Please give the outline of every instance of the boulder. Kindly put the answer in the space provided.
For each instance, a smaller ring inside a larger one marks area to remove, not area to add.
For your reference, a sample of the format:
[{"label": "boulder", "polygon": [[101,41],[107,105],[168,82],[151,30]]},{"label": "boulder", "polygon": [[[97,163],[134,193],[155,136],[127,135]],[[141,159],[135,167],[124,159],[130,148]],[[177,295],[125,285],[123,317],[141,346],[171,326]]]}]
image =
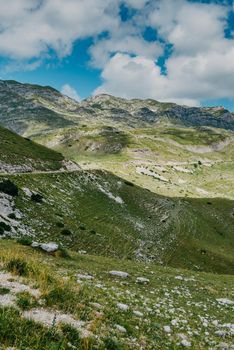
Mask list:
[{"label": "boulder", "polygon": [[119,277],[123,278],[127,278],[129,275],[128,273],[121,271],[113,271],[115,270],[109,272],[110,275]]},{"label": "boulder", "polygon": [[136,282],[140,284],[147,284],[151,281],[150,280],[144,277],[137,277]]},{"label": "boulder", "polygon": [[43,243],[40,245],[41,249],[49,253],[51,253],[57,251],[59,247],[57,243],[51,242],[49,243]]}]

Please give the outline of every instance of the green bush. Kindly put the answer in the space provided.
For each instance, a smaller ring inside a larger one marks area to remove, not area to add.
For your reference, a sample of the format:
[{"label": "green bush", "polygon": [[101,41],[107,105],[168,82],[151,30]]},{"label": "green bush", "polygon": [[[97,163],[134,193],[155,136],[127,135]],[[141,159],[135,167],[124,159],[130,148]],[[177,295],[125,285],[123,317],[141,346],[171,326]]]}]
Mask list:
[{"label": "green bush", "polygon": [[5,180],[0,183],[0,192],[2,192],[11,196],[18,196],[18,188],[12,181],[8,180]]},{"label": "green bush", "polygon": [[4,231],[8,232],[11,231],[11,226],[8,225],[3,222],[0,222],[0,235],[2,235],[6,232]]},{"label": "green bush", "polygon": [[111,337],[106,337],[105,339],[104,337],[104,341],[105,349],[108,350],[119,350],[123,349],[121,345],[118,344],[116,340]]},{"label": "green bush", "polygon": [[37,303],[34,297],[28,292],[17,293],[17,306],[23,310],[28,310],[36,306],[37,304]]},{"label": "green bush", "polygon": [[24,236],[20,237],[18,240],[17,238],[17,243],[18,243],[25,246],[31,246],[32,242],[32,238],[29,236]]},{"label": "green bush", "polygon": [[43,196],[37,193],[38,194],[34,194],[34,192],[31,196],[31,200],[37,203],[42,203],[43,201]]},{"label": "green bush", "polygon": [[8,218],[15,220],[18,218],[16,216],[15,213],[10,213],[8,216]]},{"label": "green bush", "polygon": [[1,287],[0,285],[0,295],[5,295],[10,293],[10,289],[9,289],[5,287]]},{"label": "green bush", "polygon": [[19,259],[11,259],[6,265],[6,269],[11,272],[14,273],[15,273],[20,276],[27,276],[28,274],[28,267],[27,263],[23,260]]},{"label": "green bush", "polygon": [[64,223],[60,222],[57,222],[56,225],[57,227],[62,228],[64,227]]},{"label": "green bush", "polygon": [[63,229],[61,232],[62,235],[67,236],[71,235],[73,233],[68,229]]},{"label": "green bush", "polygon": [[69,259],[71,258],[68,252],[64,247],[60,246],[59,247],[59,248],[55,253],[56,256],[62,258]]}]

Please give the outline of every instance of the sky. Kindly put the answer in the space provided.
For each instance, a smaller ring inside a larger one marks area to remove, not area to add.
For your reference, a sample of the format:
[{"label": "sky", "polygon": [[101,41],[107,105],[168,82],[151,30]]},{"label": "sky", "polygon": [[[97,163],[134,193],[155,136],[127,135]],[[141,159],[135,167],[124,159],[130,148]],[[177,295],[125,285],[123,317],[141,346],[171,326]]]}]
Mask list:
[{"label": "sky", "polygon": [[222,105],[234,112],[234,4],[232,0],[6,0],[0,0],[0,78],[52,86],[67,95],[79,101],[92,95],[106,93],[126,98],[151,98],[161,101],[169,101],[190,106],[205,106]]}]

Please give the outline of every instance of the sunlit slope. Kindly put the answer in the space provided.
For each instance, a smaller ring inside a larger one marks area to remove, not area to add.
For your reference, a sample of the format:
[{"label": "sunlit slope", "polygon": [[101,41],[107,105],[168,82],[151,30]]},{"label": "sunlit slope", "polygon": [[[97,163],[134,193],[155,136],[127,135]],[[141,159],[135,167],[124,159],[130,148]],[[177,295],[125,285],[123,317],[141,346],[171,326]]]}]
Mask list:
[{"label": "sunlit slope", "polygon": [[[232,253],[234,217],[233,201],[222,199],[198,199],[168,198],[160,196],[125,181],[109,173],[94,171],[85,172],[81,171],[76,173],[24,175],[10,176],[11,180],[20,188],[19,196],[15,198],[15,205],[22,214],[21,224],[24,224],[27,228],[26,232],[34,236],[36,240],[56,240],[75,250],[85,250],[93,254],[147,261],[152,261],[158,264],[223,273],[232,273],[234,265]],[[30,198],[30,193],[39,194],[44,198],[39,204]]]},{"label": "sunlit slope", "polygon": [[[152,264],[139,263],[85,254],[79,254],[69,251],[70,258],[66,259],[47,255],[30,247],[23,246],[11,241],[3,241],[0,247],[1,277],[0,285],[1,299],[11,301],[11,305],[0,306],[0,340],[3,347],[29,348],[33,350],[46,350],[57,349],[66,350],[71,348],[84,350],[91,349],[151,350],[158,349],[182,349],[185,345],[194,349],[220,348],[225,335],[225,346],[232,346],[232,310],[233,276],[201,273],[156,266]],[[121,270],[128,274],[127,279],[108,274],[112,270]],[[146,279],[147,284],[141,284],[136,281],[140,277]],[[28,292],[18,292],[25,288]]]},{"label": "sunlit slope", "polygon": [[98,125],[94,126],[83,125],[79,127],[54,132],[49,135],[38,138],[38,141],[63,153],[66,157],[79,162],[85,169],[106,169],[126,179],[157,193],[168,196],[211,197],[221,197],[234,199],[233,175],[234,171],[234,133],[221,129],[204,127],[200,128],[176,126],[171,124],[161,124],[156,127],[127,129],[122,127],[117,128]]},{"label": "sunlit slope", "polygon": [[7,172],[23,172],[39,170],[56,170],[61,168],[64,157],[60,154],[52,150],[38,144],[37,144],[30,140],[22,137],[0,126],[0,173]]}]

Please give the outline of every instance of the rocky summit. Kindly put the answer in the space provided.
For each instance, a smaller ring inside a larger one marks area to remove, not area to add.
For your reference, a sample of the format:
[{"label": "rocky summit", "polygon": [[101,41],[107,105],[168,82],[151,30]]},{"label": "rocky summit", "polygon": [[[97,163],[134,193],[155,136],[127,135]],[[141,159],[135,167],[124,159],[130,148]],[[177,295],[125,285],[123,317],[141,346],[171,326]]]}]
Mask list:
[{"label": "rocky summit", "polygon": [[207,108],[200,108],[181,106],[171,103],[163,103],[150,99],[143,100],[137,99],[128,100],[104,94],[89,98],[79,103],[64,95],[50,87],[43,87],[38,85],[24,84],[14,81],[0,81],[0,118],[1,124],[24,136],[31,136],[57,128],[65,127],[75,125],[87,121],[94,123],[98,121],[112,124],[121,123],[126,126],[134,128],[148,126],[167,121],[184,126],[206,126],[234,130],[234,114],[221,107]]}]

